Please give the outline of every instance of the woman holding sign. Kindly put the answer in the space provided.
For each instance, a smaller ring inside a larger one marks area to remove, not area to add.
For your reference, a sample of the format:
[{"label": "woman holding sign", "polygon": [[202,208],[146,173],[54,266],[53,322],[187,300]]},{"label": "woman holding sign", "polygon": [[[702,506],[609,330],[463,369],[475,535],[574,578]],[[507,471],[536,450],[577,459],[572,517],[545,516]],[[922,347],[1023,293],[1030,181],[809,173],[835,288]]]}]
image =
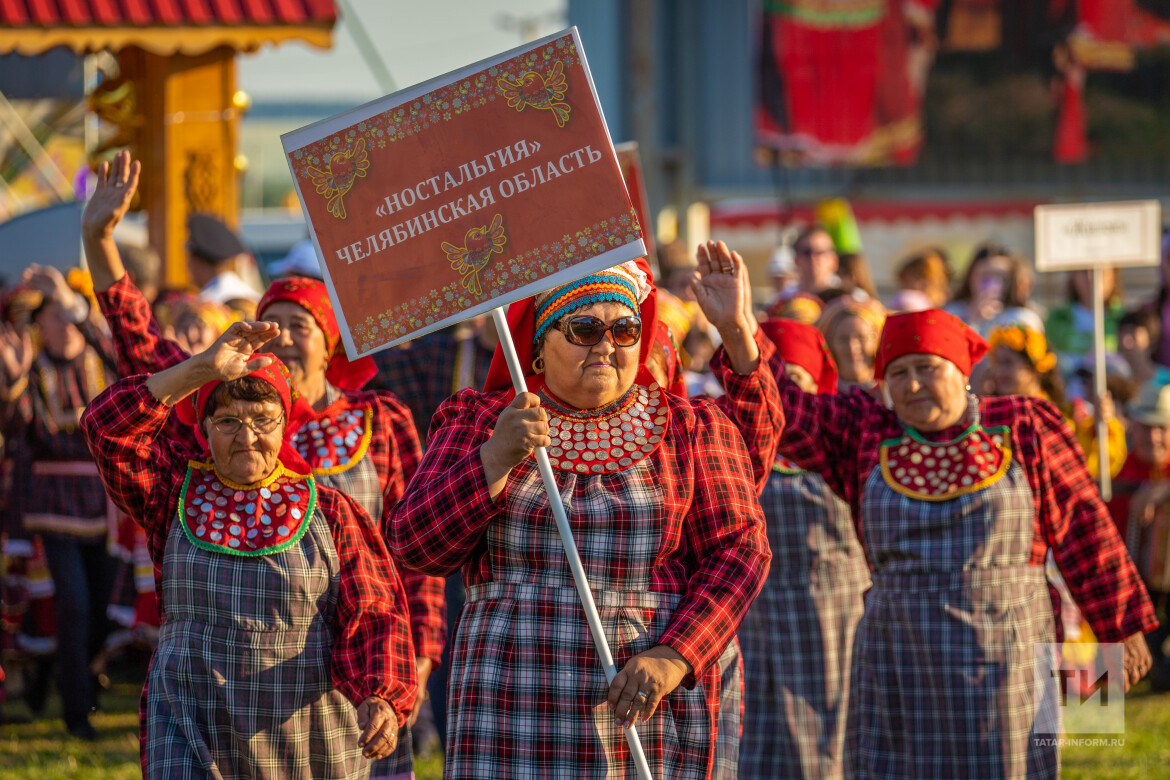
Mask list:
[{"label": "woman holding sign", "polygon": [[1151,663],[1142,633],[1156,625],[1150,601],[1084,465],[1080,450],[1060,413],[1045,400],[1023,397],[975,398],[966,387],[970,368],[986,354],[987,343],[956,317],[936,309],[890,316],[882,330],[875,367],[885,404],[865,394],[809,394],[788,376],[781,360],[775,363],[786,419],[780,451],[802,468],[820,474],[851,507],[871,566],[873,582],[855,640],[846,744],[846,776],[870,778],[911,777],[1053,778],[1059,775],[1059,720],[1037,720],[1057,714],[1052,698],[1038,706],[1035,673],[1058,636],[1043,566],[1049,548],[1096,634],[1105,642],[1123,642],[1126,686],[1143,676]]},{"label": "woman holding sign", "polygon": [[[324,284],[316,279],[292,277],[274,281],[258,305],[259,318],[273,321],[282,327],[270,347],[288,368],[295,386],[312,411],[299,429],[290,430],[292,444],[311,469],[319,483],[342,491],[362,506],[380,534],[386,512],[400,497],[420,458],[420,447],[409,410],[392,393],[360,390],[377,370],[369,358],[350,363],[339,344],[339,331]],[[111,234],[124,215],[136,190],[140,166],[124,151],[100,168],[96,188],[83,217],[83,237],[99,303],[113,331],[122,373],[154,373],[182,362],[188,357],[176,343],[162,338],[148,304],[126,275]],[[444,582],[439,579],[404,570],[402,575],[407,594],[421,690],[432,668],[439,663],[443,642]],[[373,776],[381,778],[409,777],[412,770],[411,742],[408,729],[400,736],[400,748],[391,758],[375,766]],[[423,696],[419,697],[410,723],[416,718]],[[174,433],[186,438],[186,430]]]},{"label": "woman holding sign", "polygon": [[[160,573],[166,615],[142,700],[144,776],[150,777],[356,778],[368,774],[368,759],[389,756],[414,703],[417,684],[403,589],[385,546],[362,509],[345,495],[316,483],[306,464],[285,440],[285,428],[306,413],[282,363],[257,349],[278,334],[271,323],[236,323],[206,351],[154,375],[123,378],[88,406],[80,423],[111,499],[143,526]],[[194,428],[199,448],[167,437],[166,428],[173,415]]]},{"label": "woman holding sign", "polygon": [[[522,361],[531,368],[527,393],[514,396],[500,352],[484,393],[465,390],[449,399],[435,416],[424,461],[390,519],[391,548],[406,565],[440,576],[462,567],[469,594],[452,660],[446,778],[545,776],[632,778],[623,731],[641,721],[639,732],[655,778],[706,778],[713,762],[719,687],[717,664],[766,575],[769,555],[749,457],[739,433],[711,401],[678,399],[661,389],[644,368],[655,323],[654,297],[642,271],[629,262],[512,306],[508,318]],[[611,685],[606,683],[549,508],[549,500],[531,454],[537,446],[546,446],[619,671]],[[727,384],[766,382],[751,344],[730,356],[739,374],[722,377]]]}]

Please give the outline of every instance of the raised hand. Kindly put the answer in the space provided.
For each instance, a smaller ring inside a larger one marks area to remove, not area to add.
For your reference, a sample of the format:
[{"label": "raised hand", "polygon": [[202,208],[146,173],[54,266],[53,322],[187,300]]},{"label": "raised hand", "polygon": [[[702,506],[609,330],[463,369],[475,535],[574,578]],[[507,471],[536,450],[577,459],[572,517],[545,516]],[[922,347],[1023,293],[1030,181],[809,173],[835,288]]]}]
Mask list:
[{"label": "raised hand", "polygon": [[55,301],[66,308],[70,308],[74,301],[75,293],[59,270],[52,266],[43,266],[35,263],[28,266],[22,274],[22,283],[28,285],[42,294],[46,299]]},{"label": "raised hand", "polygon": [[745,296],[750,296],[747,274],[742,258],[738,253],[730,251],[724,242],[709,241],[697,248],[697,273],[690,285],[706,318],[721,331],[729,327],[746,327],[743,305]]},{"label": "raised hand", "polygon": [[758,366],[759,352],[754,336],[758,326],[752,309],[750,283],[746,267],[741,256],[728,248],[724,242],[709,241],[698,247],[697,255],[698,265],[691,286],[704,315],[719,331],[727,357],[736,373],[743,375],[751,373]]},{"label": "raised hand", "polygon": [[82,231],[84,237],[98,239],[112,237],[114,229],[128,211],[138,184],[141,167],[139,161],[132,161],[129,151],[122,151],[115,156],[113,162],[102,162],[98,168],[96,189],[87,204],[82,217]]},{"label": "raised hand", "polygon": [[207,350],[194,357],[202,363],[205,371],[212,380],[229,381],[243,377],[274,362],[270,357],[254,358],[262,346],[279,335],[280,329],[276,323],[268,322],[238,322],[232,324]]},{"label": "raised hand", "polygon": [[27,375],[31,368],[35,353],[35,349],[30,332],[26,329],[18,332],[15,327],[5,324],[0,324],[0,364],[3,368],[7,385],[10,386]]},{"label": "raised hand", "polygon": [[236,322],[206,350],[176,365],[161,371],[148,378],[146,385],[155,398],[166,405],[172,406],[210,381],[232,381],[274,363],[271,357],[254,358],[263,345],[280,334],[280,327],[274,322]]}]

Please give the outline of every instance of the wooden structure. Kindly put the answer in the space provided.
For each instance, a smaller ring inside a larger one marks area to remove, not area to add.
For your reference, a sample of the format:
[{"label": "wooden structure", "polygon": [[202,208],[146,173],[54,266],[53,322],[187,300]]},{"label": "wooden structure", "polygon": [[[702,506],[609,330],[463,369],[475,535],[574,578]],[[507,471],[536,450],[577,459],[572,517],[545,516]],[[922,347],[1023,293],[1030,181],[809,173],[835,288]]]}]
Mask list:
[{"label": "wooden structure", "polygon": [[329,49],[337,13],[331,0],[0,0],[0,53],[39,54],[61,45],[83,54],[105,50],[117,55],[121,72],[117,78],[106,81],[90,95],[90,108],[120,129],[106,148],[130,147],[149,172],[141,184],[141,207],[147,212],[150,242],[164,259],[166,285],[177,285],[186,282],[186,218],[191,212],[212,212],[237,225],[239,201],[237,158],[238,121],[249,100],[236,86],[235,55],[292,39]]}]

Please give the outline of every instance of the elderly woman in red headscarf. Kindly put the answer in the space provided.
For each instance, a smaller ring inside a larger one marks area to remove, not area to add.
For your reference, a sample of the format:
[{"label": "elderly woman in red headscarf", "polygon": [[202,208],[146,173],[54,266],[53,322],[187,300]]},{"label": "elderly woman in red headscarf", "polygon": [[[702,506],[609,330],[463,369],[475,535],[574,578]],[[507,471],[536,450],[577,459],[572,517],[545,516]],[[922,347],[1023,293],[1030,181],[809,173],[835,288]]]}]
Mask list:
[{"label": "elderly woman in red headscarf", "polygon": [[[762,582],[770,559],[748,453],[738,431],[710,400],[683,400],[664,391],[644,368],[655,325],[654,297],[642,271],[631,263],[598,272],[511,307],[508,320],[522,360],[531,369],[525,393],[514,395],[500,353],[484,393],[464,389],[446,402],[435,415],[428,449],[407,493],[391,514],[391,548],[405,564],[440,576],[461,567],[469,591],[452,660],[446,777],[634,777],[622,730],[640,721],[639,734],[656,778],[706,778],[714,759],[719,692],[718,663]],[[619,673],[606,683],[531,451],[546,446]],[[765,381],[756,358],[722,378],[727,383]]]},{"label": "elderly woman in red headscarf", "polygon": [[[366,776],[369,759],[389,756],[413,706],[417,684],[403,589],[379,533],[359,505],[342,493],[317,483],[304,460],[285,441],[285,429],[306,413],[281,361],[257,349],[279,334],[272,323],[236,323],[206,351],[154,375],[121,379],[86,408],[81,425],[111,498],[146,529],[154,561],[161,566],[165,619],[150,670],[143,704],[144,774],[149,777],[188,778],[202,777],[347,778]],[[194,426],[201,448],[189,447],[163,433],[173,413]]]},{"label": "elderly woman in red headscarf", "polygon": [[[278,323],[280,331],[269,347],[287,365],[295,385],[312,412],[301,427],[291,431],[292,442],[319,483],[342,491],[361,505],[380,531],[387,511],[398,501],[420,458],[420,448],[410,412],[391,392],[360,390],[377,370],[370,358],[349,362],[340,344],[340,335],[324,283],[315,279],[292,277],[274,281],[257,306],[258,317]],[[83,220],[85,246],[102,310],[112,328],[123,374],[158,371],[180,363],[188,356],[176,343],[162,338],[146,301],[125,275],[111,234],[125,212],[136,188],[140,167],[124,152],[100,168],[96,191],[87,206]],[[403,570],[421,687],[441,656],[443,639],[443,580]],[[374,768],[374,777],[408,777],[413,769],[409,733],[402,734],[400,751]]]},{"label": "elderly woman in red headscarf", "polygon": [[906,777],[1053,778],[1060,772],[1057,739],[1060,730],[1053,691],[1048,685],[1038,707],[1033,649],[1059,640],[1043,566],[1048,548],[1101,641],[1123,643],[1127,686],[1147,672],[1150,661],[1142,633],[1156,625],[1150,601],[1085,467],[1084,459],[1060,413],[1046,400],[1018,396],[975,398],[967,389],[967,375],[988,348],[985,342],[959,319],[938,309],[890,316],[882,331],[875,366],[885,403],[860,392],[842,395],[808,393],[789,375],[782,359],[774,362],[786,417],[780,452],[801,468],[819,474],[850,506],[871,567],[873,583],[855,639],[845,755],[846,776],[872,778]]},{"label": "elderly woman in red headscarf", "polygon": [[[777,456],[761,497],[774,563],[764,587],[744,621],[739,634],[747,683],[739,767],[741,777],[842,778],[853,635],[864,608],[863,594],[870,586],[869,569],[857,538],[849,505],[833,493],[821,474],[805,470],[784,456]],[[837,370],[823,335],[813,326],[790,320],[769,320],[759,326],[784,362],[788,380],[805,393],[831,395],[837,392]]]},{"label": "elderly woman in red headscarf", "polygon": [[857,300],[845,294],[834,299],[825,305],[816,324],[823,335],[838,368],[838,383],[840,392],[846,392],[855,387],[867,392],[871,391],[876,383],[873,369],[878,340],[886,315],[884,307],[875,299]]}]

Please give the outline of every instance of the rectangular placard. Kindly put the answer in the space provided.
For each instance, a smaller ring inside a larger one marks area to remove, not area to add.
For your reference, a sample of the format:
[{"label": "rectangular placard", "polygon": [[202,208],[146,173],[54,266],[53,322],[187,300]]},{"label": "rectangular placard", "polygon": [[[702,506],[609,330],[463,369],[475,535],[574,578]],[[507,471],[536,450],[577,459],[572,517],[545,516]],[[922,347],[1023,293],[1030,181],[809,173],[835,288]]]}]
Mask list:
[{"label": "rectangular placard", "polygon": [[643,239],[646,249],[646,254],[652,267],[656,262],[654,238],[655,225],[651,218],[645,186],[644,168],[640,156],[637,142],[630,141],[617,144],[615,149],[619,165],[630,197],[643,229]]},{"label": "rectangular placard", "polygon": [[638,215],[628,196],[578,34],[575,27],[281,136],[284,148],[319,257],[348,355],[353,359],[645,254]]},{"label": "rectangular placard", "polygon": [[1160,205],[1157,200],[1083,204],[1044,205],[1035,207],[1036,268],[1041,271],[1073,270],[1090,268],[1094,266],[1114,266],[1119,267],[1157,265],[1160,261],[1161,231]]}]

